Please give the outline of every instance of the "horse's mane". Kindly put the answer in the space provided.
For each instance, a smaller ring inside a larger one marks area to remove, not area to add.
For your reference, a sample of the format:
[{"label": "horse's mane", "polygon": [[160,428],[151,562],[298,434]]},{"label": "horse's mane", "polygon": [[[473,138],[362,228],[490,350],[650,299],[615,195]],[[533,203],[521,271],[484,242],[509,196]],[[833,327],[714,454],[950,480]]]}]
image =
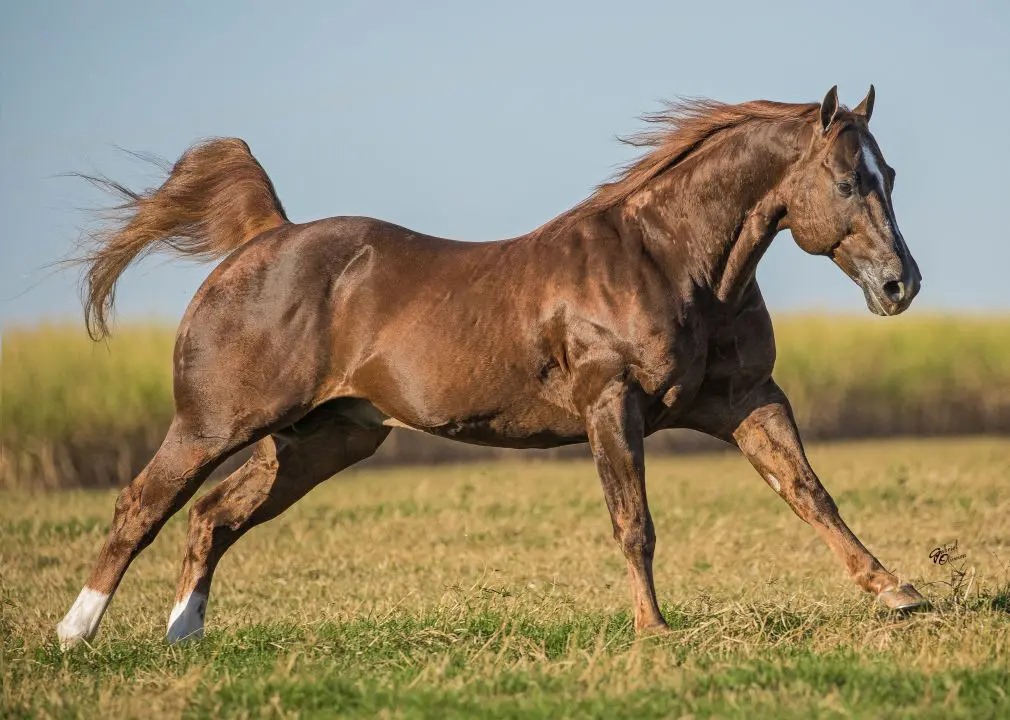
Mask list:
[{"label": "horse's mane", "polygon": [[625,200],[663,172],[679,164],[702,146],[706,141],[727,130],[756,122],[800,120],[811,121],[816,118],[820,106],[816,103],[793,104],[761,100],[730,104],[704,98],[666,102],[663,110],[642,116],[645,122],[660,126],[626,137],[620,137],[620,141],[633,146],[653,149],[622,167],[613,179],[598,186],[593,194],[571,209],[541,228],[539,232],[553,233],[572,226],[575,222],[607,210]]}]

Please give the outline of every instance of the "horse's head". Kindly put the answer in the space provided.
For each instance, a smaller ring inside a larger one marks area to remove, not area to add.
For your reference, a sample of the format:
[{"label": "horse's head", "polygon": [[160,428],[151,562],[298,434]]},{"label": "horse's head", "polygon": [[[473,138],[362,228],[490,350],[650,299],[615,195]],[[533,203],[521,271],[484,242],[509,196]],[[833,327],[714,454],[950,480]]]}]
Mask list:
[{"label": "horse's head", "polygon": [[820,107],[819,119],[809,145],[795,171],[788,204],[788,224],[798,245],[809,253],[828,255],[863,290],[869,310],[880,315],[895,315],[907,309],[920,288],[921,276],[898,228],[891,201],[895,172],[886,162],[868,126],[874,103],[874,90],[872,85],[867,95],[852,112],[840,106],[835,86],[828,92]]}]

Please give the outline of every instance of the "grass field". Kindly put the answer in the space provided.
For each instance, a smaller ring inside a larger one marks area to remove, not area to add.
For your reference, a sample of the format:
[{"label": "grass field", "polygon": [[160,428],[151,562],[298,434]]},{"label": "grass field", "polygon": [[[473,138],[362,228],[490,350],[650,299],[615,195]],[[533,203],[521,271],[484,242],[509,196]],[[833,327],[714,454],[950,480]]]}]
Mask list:
[{"label": "grass field", "polygon": [[[333,479],[280,519],[251,533],[222,561],[208,615],[208,637],[201,643],[168,648],[162,640],[185,537],[185,512],[176,517],[128,573],[94,647],[60,654],[52,630],[78,591],[111,518],[113,491],[0,492],[2,716],[11,717],[726,717],[860,717],[977,718],[1010,717],[1010,444],[1003,439],[815,445],[809,455],[852,526],[889,567],[916,584],[935,603],[932,611],[904,618],[888,615],[855,589],[828,551],[735,453],[649,460],[650,496],[659,534],[657,584],[672,633],[637,641],[631,632],[624,569],[590,462],[470,465],[438,468],[363,468]],[[965,559],[939,566],[928,558],[933,547],[955,541]]]}]

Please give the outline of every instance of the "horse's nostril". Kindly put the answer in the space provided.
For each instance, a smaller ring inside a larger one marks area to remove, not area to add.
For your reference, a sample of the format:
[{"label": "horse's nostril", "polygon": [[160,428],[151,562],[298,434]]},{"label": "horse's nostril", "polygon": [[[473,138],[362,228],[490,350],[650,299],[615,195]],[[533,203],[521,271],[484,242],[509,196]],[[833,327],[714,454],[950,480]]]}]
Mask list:
[{"label": "horse's nostril", "polygon": [[889,281],[884,284],[883,289],[886,296],[893,302],[899,302],[904,298],[905,292],[905,284],[901,281]]}]

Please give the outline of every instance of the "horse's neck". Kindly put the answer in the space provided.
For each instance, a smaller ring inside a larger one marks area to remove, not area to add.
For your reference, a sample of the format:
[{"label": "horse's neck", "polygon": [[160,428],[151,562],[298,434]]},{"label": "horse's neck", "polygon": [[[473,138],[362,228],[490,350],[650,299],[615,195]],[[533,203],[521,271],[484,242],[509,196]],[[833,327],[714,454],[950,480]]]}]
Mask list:
[{"label": "horse's neck", "polygon": [[793,127],[776,132],[769,130],[748,142],[745,137],[725,138],[719,147],[713,147],[658,177],[643,190],[628,199],[621,211],[625,221],[639,233],[653,255],[660,259],[675,286],[685,293],[704,293],[724,304],[742,296],[753,276],[758,262],[778,230],[778,225],[785,211],[785,202],[779,187],[799,155],[798,131]]}]

